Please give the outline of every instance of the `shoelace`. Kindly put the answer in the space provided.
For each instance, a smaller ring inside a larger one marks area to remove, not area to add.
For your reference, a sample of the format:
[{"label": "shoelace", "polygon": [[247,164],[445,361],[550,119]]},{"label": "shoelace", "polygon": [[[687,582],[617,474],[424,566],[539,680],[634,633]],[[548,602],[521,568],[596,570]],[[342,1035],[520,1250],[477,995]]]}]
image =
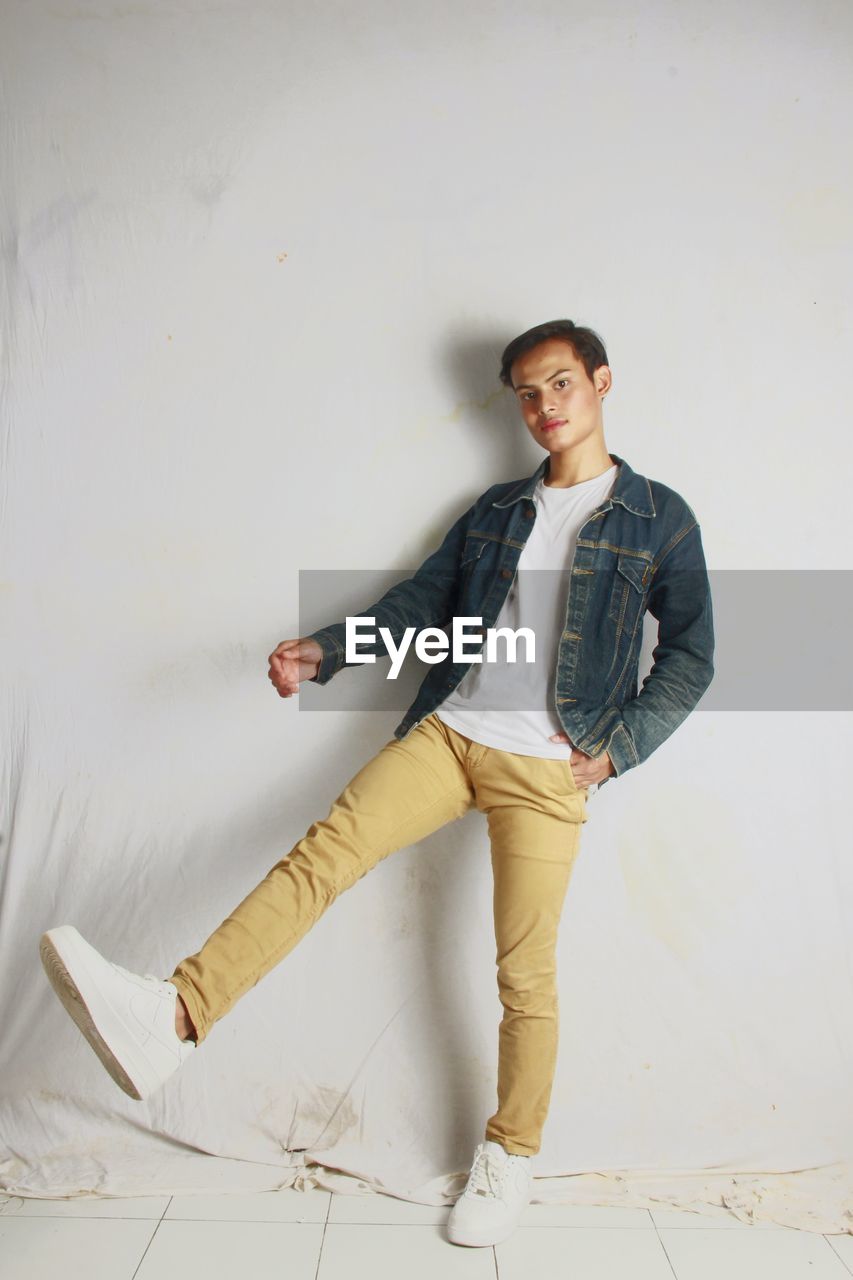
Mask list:
[{"label": "shoelace", "polygon": [[500,1193],[500,1188],[507,1161],[487,1150],[483,1150],[478,1153],[470,1176],[467,1190],[471,1193],[486,1196],[498,1197]]}]

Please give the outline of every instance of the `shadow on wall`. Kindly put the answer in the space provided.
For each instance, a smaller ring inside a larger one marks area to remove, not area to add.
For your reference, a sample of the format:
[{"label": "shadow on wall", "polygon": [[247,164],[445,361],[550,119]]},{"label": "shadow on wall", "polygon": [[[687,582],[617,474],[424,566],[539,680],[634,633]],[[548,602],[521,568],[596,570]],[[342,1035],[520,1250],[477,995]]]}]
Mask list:
[{"label": "shadow on wall", "polygon": [[531,441],[514,395],[499,379],[500,359],[502,351],[515,334],[496,330],[490,335],[471,336],[470,332],[450,329],[447,334],[441,355],[443,368],[451,385],[457,389],[459,398],[453,416],[466,412],[478,442],[482,444],[486,465],[482,489],[499,480],[509,480],[532,473],[543,454]]}]

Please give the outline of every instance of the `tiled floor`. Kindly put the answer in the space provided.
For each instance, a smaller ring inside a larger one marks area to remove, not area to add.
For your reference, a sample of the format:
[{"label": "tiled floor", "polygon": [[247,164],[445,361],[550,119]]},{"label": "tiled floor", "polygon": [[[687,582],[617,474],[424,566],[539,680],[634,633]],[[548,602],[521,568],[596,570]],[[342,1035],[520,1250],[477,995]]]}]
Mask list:
[{"label": "tiled floor", "polygon": [[450,1209],[410,1204],[387,1196],[347,1196],[316,1190],[304,1193],[289,1190],[252,1195],[46,1201],[0,1196],[0,1280],[183,1280],[196,1275],[210,1280],[444,1280],[674,1280],[848,1280],[853,1276],[853,1235],[824,1236],[766,1224],[753,1226],[681,1212],[623,1208],[530,1205],[512,1238],[494,1248],[465,1248],[448,1243],[443,1226]]}]

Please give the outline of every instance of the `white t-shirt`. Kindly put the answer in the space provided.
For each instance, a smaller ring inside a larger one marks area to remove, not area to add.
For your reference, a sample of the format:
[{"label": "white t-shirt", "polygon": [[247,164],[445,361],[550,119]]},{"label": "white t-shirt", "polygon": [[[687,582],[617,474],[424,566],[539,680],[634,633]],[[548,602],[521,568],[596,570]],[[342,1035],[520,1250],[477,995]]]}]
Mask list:
[{"label": "white t-shirt", "polygon": [[555,674],[560,639],[565,623],[565,605],[578,532],[595,509],[610,496],[618,473],[617,463],[601,474],[566,488],[546,487],[540,479],[532,495],[537,515],[519,561],[515,580],[494,625],[496,629],[529,627],[535,635],[535,663],[527,663],[525,638],[518,637],[515,663],[506,660],[508,650],[505,640],[497,640],[497,662],[487,662],[485,644],[481,647],[482,663],[474,663],[456,688],[435,711],[438,718],[473,741],[513,753],[553,758],[569,758],[574,745],[549,741],[551,734],[564,732],[555,709]]}]

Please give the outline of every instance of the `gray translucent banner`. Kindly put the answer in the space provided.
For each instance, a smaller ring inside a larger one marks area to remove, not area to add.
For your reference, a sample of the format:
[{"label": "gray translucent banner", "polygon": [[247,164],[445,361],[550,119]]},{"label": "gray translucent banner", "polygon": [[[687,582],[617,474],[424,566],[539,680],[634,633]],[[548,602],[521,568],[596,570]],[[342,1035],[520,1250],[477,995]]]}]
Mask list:
[{"label": "gray translucent banner", "polygon": [[[715,642],[713,681],[697,705],[697,710],[730,711],[853,711],[853,678],[850,655],[853,630],[853,570],[709,570]],[[417,657],[413,640],[396,680],[387,678],[393,661],[384,648],[373,663],[345,667],[323,687],[307,680],[300,685],[298,706],[305,711],[352,710],[405,713],[431,666]],[[352,616],[371,612],[385,592],[406,579],[414,570],[300,570],[298,627],[281,639],[305,635]],[[530,570],[517,574],[514,587],[526,592],[526,606],[565,609],[569,571]],[[623,607],[631,612],[636,586],[611,573],[604,611],[617,619]],[[522,674],[489,703],[489,709],[533,710]],[[659,622],[647,611],[642,621],[643,641],[639,662],[638,688],[651,667]],[[594,591],[591,573],[575,579],[573,590]],[[695,593],[697,580],[683,574],[685,593]],[[536,651],[536,660],[553,669],[553,656]],[[523,666],[524,643],[517,649]],[[468,649],[485,654],[485,649],[470,645]],[[379,614],[373,629],[377,631],[383,620]]]}]

